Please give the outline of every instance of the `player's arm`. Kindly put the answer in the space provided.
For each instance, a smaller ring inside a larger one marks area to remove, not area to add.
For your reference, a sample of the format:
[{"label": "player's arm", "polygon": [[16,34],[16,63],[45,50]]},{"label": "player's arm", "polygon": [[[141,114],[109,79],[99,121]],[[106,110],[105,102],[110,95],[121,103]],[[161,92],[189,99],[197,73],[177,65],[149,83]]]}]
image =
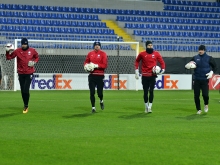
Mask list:
[{"label": "player's arm", "polygon": [[158,51],[157,58],[157,60],[160,64],[161,69],[159,73],[157,74],[159,75],[163,74],[165,71],[165,63],[162,57]]},{"label": "player's arm", "polygon": [[10,43],[9,43],[5,45],[6,55],[6,60],[10,60],[16,57],[17,56],[16,52],[14,48],[14,45]]},{"label": "player's arm", "polygon": [[16,50],[12,52],[8,51],[6,51],[6,60],[10,60],[15,58],[17,55]]},{"label": "player's arm", "polygon": [[37,63],[39,60],[39,56],[38,52],[34,49],[34,53],[33,58],[35,63]]},{"label": "player's arm", "polygon": [[98,64],[94,64],[94,68],[99,68],[103,69],[107,68],[108,62],[107,54],[105,53],[103,53],[103,55],[102,62]]},{"label": "player's arm", "polygon": [[84,62],[84,66],[87,64],[91,63],[90,62],[89,53],[86,57],[85,61]]},{"label": "player's arm", "polygon": [[218,70],[216,69],[218,69],[215,61],[213,57],[211,55],[209,62],[210,66],[211,64],[212,70],[214,73]]},{"label": "player's arm", "polygon": [[160,63],[161,70],[162,69],[166,70],[165,69],[165,63],[162,57],[158,51],[157,61]]},{"label": "player's arm", "polygon": [[34,67],[34,66],[39,60],[39,56],[35,49],[33,49],[34,53],[33,51],[34,56],[33,54],[33,59],[32,60],[28,62],[28,66],[30,67]]},{"label": "player's arm", "polygon": [[138,66],[139,68],[139,63],[141,60],[141,54],[139,54],[136,59],[135,62],[134,66],[135,64],[135,77],[138,81],[139,77],[139,71]]},{"label": "player's arm", "polygon": [[89,54],[87,55],[85,60],[84,63],[83,67],[84,65],[84,69],[86,72],[90,72],[94,70],[93,66],[90,64],[90,55],[88,55],[91,53],[87,53]]},{"label": "player's arm", "polygon": [[141,54],[139,54],[136,59],[135,62],[135,70],[138,69],[139,65],[139,63],[141,60]]}]

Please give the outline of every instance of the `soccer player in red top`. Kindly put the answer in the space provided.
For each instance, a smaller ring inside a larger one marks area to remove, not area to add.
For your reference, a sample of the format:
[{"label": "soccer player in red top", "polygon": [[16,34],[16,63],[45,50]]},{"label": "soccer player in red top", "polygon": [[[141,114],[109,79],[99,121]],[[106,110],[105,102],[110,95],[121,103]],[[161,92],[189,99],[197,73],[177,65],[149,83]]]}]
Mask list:
[{"label": "soccer player in red top", "polygon": [[[152,72],[152,68],[157,65],[157,62],[161,63],[160,64],[161,70],[159,74],[163,74],[165,71],[165,63],[162,57],[159,52],[154,50],[153,47],[153,45],[151,41],[147,41],[146,44],[146,51],[140,52],[135,61],[135,78],[138,79],[139,79],[139,71],[138,66],[139,68],[139,62],[142,61],[141,65],[142,75],[142,84],[144,92],[145,111],[147,113],[151,113],[152,111],[152,107],[154,96],[154,91],[157,75]],[[148,90],[149,92],[149,98],[148,95]]]},{"label": "soccer player in red top", "polygon": [[84,64],[84,69],[90,73],[88,77],[89,86],[90,92],[90,99],[92,107],[92,113],[94,113],[96,112],[95,103],[95,87],[97,87],[97,93],[100,100],[100,105],[102,110],[104,110],[103,93],[104,81],[103,83],[104,77],[104,72],[107,67],[108,60],[107,59],[107,54],[103,51],[101,49],[101,43],[97,41],[93,43],[93,46],[94,50],[89,52],[87,56],[86,57]]},{"label": "soccer player in red top", "polygon": [[17,57],[17,69],[20,86],[21,92],[22,97],[24,105],[23,113],[27,113],[28,111],[28,106],[30,95],[29,91],[32,78],[33,74],[35,71],[34,65],[39,61],[39,57],[37,51],[33,48],[29,47],[27,38],[22,38],[21,43],[21,48],[16,48],[18,49],[14,50],[13,45],[7,44],[6,49],[6,59],[8,60],[15,59],[13,58]]}]

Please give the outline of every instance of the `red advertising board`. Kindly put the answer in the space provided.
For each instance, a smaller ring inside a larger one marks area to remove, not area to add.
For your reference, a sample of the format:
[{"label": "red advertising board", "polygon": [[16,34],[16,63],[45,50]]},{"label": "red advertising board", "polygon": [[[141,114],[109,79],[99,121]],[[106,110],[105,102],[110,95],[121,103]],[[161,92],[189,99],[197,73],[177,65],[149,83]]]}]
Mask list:
[{"label": "red advertising board", "polygon": [[219,90],[220,88],[220,75],[213,75],[213,76],[209,81],[209,89],[212,90]]}]

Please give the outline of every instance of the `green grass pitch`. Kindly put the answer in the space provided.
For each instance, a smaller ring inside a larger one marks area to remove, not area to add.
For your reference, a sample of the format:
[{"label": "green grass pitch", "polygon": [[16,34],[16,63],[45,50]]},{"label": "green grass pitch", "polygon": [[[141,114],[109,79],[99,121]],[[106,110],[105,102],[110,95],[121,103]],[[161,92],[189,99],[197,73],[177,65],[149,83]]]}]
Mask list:
[{"label": "green grass pitch", "polygon": [[[167,165],[220,165],[220,160],[219,156],[220,150],[220,95],[218,91],[210,91],[210,97],[209,112],[206,114],[196,115],[192,90],[182,91],[162,91],[156,90],[154,102],[152,109],[153,113],[149,114],[144,114],[143,91],[104,91],[105,111],[100,110],[97,94],[96,97],[96,105],[97,113],[91,115],[91,108],[89,98],[89,91],[31,91],[29,110],[28,114],[22,114],[22,105],[20,91],[14,92],[8,92],[0,91],[0,164],[5,165],[94,165]],[[201,98],[201,106],[203,102]]]}]

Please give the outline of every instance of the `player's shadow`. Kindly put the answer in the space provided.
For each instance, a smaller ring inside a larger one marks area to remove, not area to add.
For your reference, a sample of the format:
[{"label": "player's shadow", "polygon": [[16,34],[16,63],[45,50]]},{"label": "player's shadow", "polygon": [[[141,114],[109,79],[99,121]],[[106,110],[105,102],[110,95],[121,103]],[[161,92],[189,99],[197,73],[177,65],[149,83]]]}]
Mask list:
[{"label": "player's shadow", "polygon": [[183,117],[176,117],[176,118],[190,120],[200,120],[208,117],[205,116],[208,115],[204,113],[199,115],[198,114],[194,114]]},{"label": "player's shadow", "polygon": [[146,113],[142,112],[143,113],[139,113],[128,115],[124,115],[117,117],[120,118],[125,119],[129,119],[142,118],[150,117],[151,114],[150,113]]},{"label": "player's shadow", "polygon": [[62,116],[64,118],[68,118],[66,119],[71,118],[77,118],[81,117],[81,118],[83,117],[87,117],[92,115],[91,111],[90,113],[88,112],[86,113],[75,114]]},{"label": "player's shadow", "polygon": [[[22,114],[22,112],[20,108],[19,109],[14,107],[9,107],[6,109],[10,109],[11,112],[12,110],[12,112],[4,114],[0,114],[0,118],[13,117],[11,116],[20,115]],[[14,111],[16,112],[13,112]]]}]

